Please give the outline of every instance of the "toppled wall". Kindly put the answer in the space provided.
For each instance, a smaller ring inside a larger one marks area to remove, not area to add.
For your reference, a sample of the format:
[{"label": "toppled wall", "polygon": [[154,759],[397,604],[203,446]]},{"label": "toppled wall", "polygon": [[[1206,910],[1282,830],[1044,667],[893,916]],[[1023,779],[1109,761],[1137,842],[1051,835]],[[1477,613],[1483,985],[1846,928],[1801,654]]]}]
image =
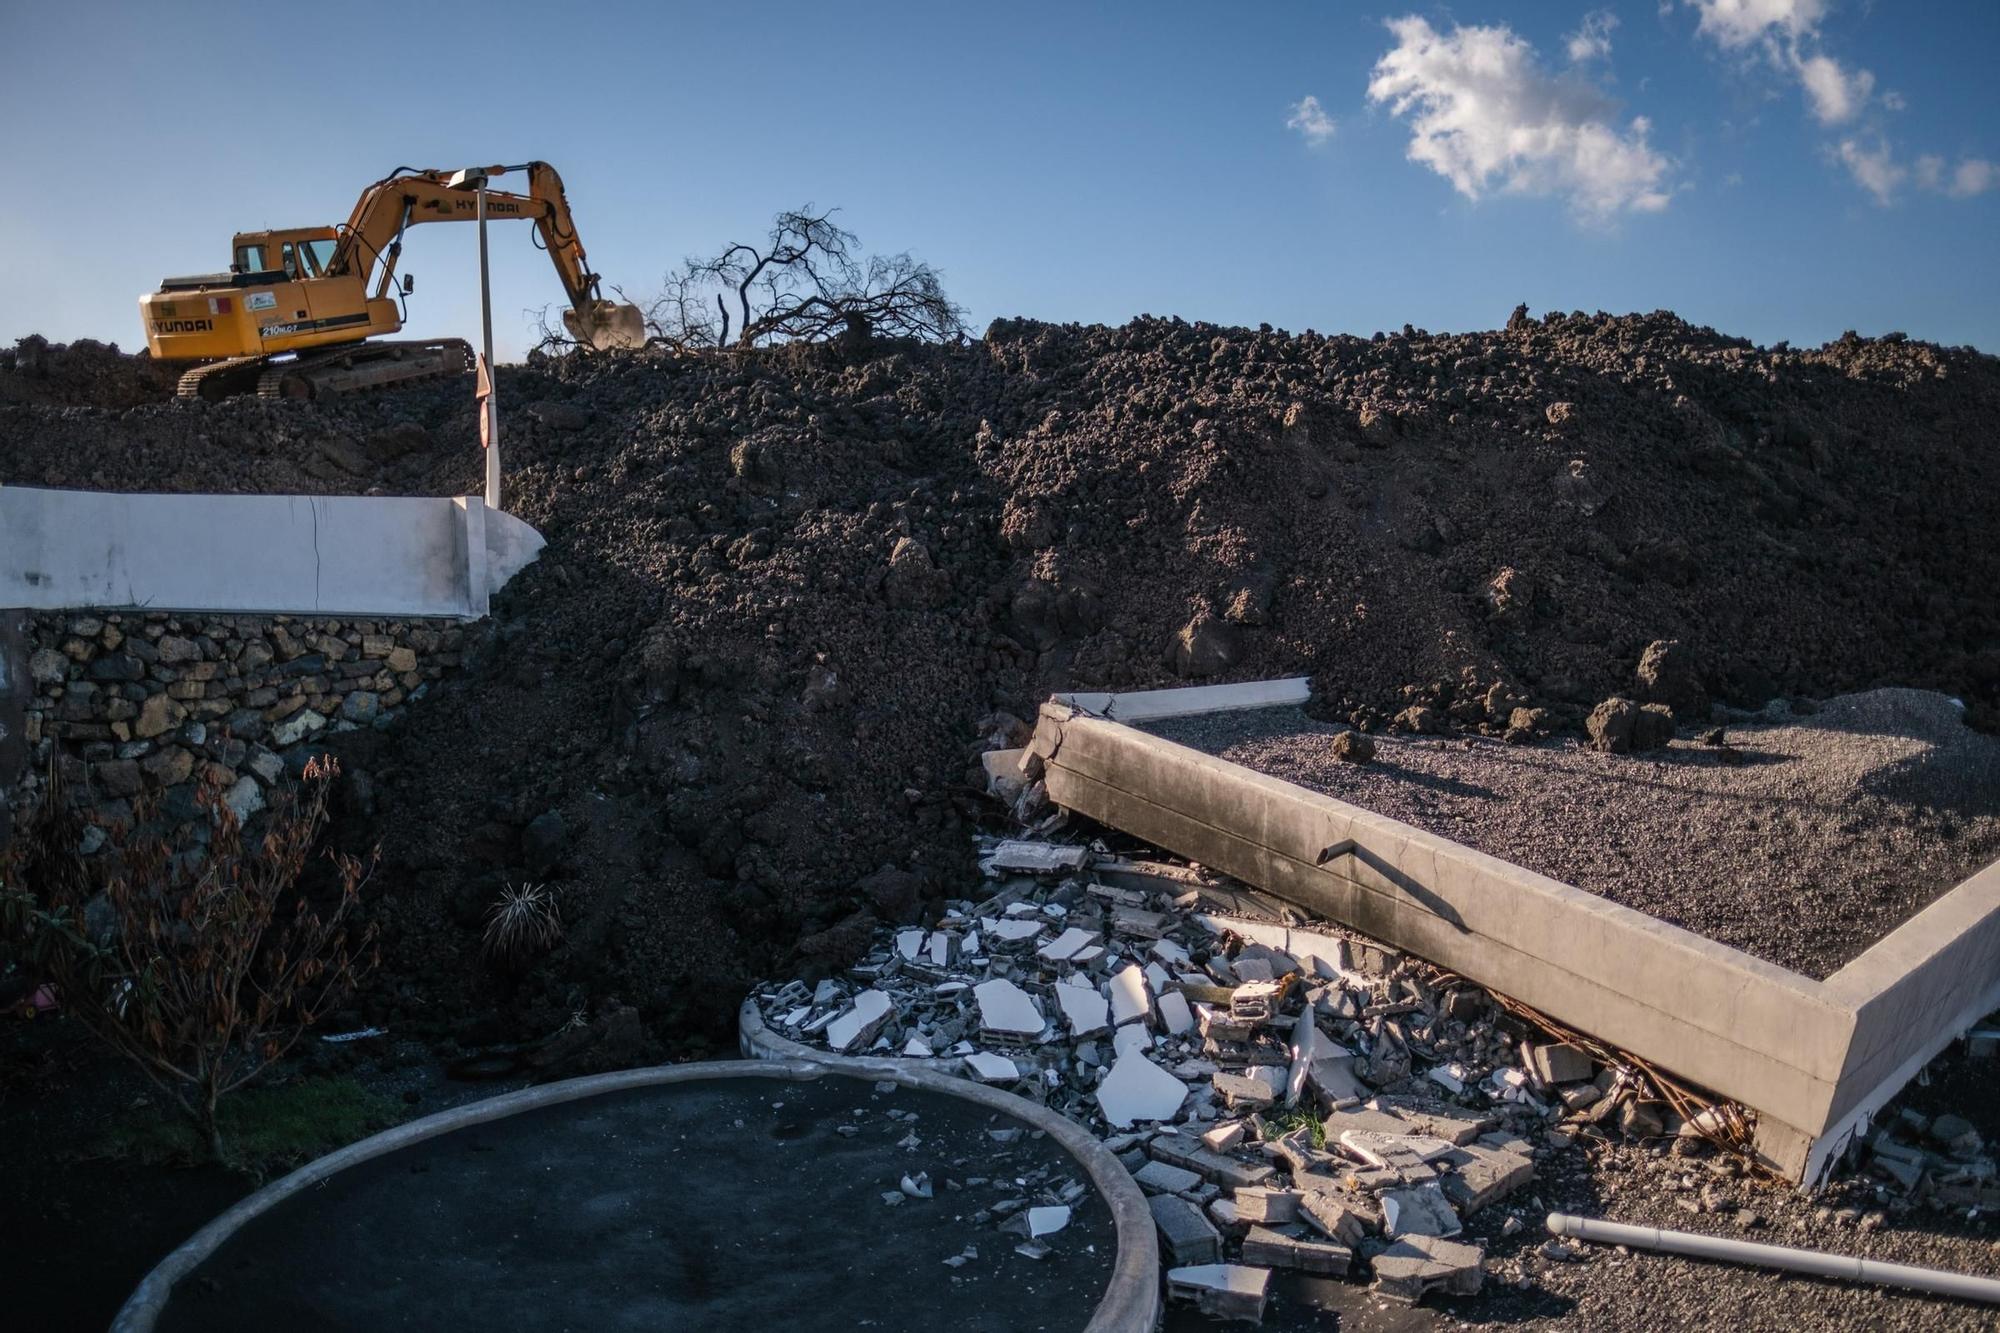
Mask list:
[{"label": "toppled wall", "polygon": [[0,486],[0,605],[43,610],[112,607],[194,608],[229,612],[355,613],[476,618],[486,615],[491,595],[538,555],[544,539],[527,524],[472,497],[137,494]]},{"label": "toppled wall", "polygon": [[[25,681],[19,738],[23,771],[0,774],[16,816],[35,802],[53,762],[98,830],[132,822],[135,799],[155,795],[168,821],[192,819],[197,779],[212,778],[226,787],[230,806],[246,821],[265,808],[272,788],[298,773],[315,743],[344,730],[385,726],[459,662],[466,631],[453,621],[434,619],[323,619],[288,616],[192,616],[123,612],[26,614],[1,675]],[[106,834],[93,831],[85,841],[91,853],[102,847]]]}]

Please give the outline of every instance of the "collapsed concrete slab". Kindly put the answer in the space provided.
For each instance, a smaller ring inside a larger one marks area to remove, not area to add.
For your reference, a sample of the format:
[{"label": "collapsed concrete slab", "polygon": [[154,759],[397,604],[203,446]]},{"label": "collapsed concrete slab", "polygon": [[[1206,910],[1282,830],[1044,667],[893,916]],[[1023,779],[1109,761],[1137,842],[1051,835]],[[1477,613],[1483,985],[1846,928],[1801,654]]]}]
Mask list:
[{"label": "collapsed concrete slab", "polygon": [[1950,1040],[2000,1005],[2000,862],[1967,880],[1822,983],[1409,825],[1137,730],[1122,720],[1254,706],[1270,692],[1262,685],[1159,692],[1168,698],[1068,696],[1044,705],[1029,752],[1040,761],[1051,801],[1442,966],[1757,1112],[1756,1148],[1765,1163],[1796,1181],[1815,1183],[1870,1116]]}]

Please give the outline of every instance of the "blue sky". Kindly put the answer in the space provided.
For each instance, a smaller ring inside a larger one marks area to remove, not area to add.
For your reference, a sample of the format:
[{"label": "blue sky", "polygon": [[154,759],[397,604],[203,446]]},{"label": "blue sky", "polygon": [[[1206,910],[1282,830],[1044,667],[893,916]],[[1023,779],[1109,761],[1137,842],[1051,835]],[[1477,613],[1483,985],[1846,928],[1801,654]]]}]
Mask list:
[{"label": "blue sky", "polygon": [[[1632,0],[1628,3],[989,5],[356,3],[316,10],[242,4],[0,3],[0,340],[33,332],[141,344],[135,299],[165,275],[221,268],[234,230],[343,221],[361,187],[395,167],[548,159],[563,172],[593,264],[610,282],[644,295],[685,255],[760,233],[775,210],[809,200],[835,206],[871,250],[909,250],[938,266],[979,327],[998,315],[1118,323],[1138,313],[1326,331],[1495,328],[1512,309],[1660,309],[1764,342],[1820,343],[1851,327],[2000,350],[2000,118],[1990,69],[2000,56],[2000,4],[1830,0]],[[477,332],[476,252],[470,227],[414,231],[403,266],[418,277],[409,332],[427,337]],[[554,274],[520,225],[495,231],[496,336],[505,357],[531,343],[525,310],[560,299]]]}]

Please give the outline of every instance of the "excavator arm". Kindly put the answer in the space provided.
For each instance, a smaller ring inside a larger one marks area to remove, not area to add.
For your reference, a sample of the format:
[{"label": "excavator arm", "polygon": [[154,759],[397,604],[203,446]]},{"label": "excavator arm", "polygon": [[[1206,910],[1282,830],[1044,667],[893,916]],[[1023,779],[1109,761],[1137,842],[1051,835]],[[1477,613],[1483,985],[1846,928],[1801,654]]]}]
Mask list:
[{"label": "excavator arm", "polygon": [[[500,178],[512,172],[526,172],[528,187],[526,194],[486,190],[486,209],[489,220],[532,219],[570,300],[564,321],[578,341],[597,348],[634,347],[644,343],[643,318],[636,307],[603,299],[598,275],[590,271],[560,177],[551,165],[537,161],[514,167],[494,166],[459,174]],[[412,225],[477,220],[476,191],[452,186],[453,172],[401,168],[364,190],[340,234],[326,271],[330,275],[353,274],[365,288],[373,277],[377,298],[387,293],[400,257],[403,235]]]}]

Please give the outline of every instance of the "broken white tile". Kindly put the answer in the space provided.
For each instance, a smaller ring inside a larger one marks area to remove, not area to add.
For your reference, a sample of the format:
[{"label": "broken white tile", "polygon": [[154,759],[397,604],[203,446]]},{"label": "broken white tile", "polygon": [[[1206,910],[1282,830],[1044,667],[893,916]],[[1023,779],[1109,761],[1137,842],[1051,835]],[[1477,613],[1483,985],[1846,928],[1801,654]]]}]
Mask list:
[{"label": "broken white tile", "polygon": [[1170,939],[1163,938],[1153,941],[1150,951],[1155,958],[1171,967],[1183,967],[1191,965],[1191,958],[1187,950],[1177,942]]},{"label": "broken white tile", "polygon": [[1153,1036],[1143,1023],[1135,1022],[1120,1026],[1114,1035],[1114,1059],[1130,1053],[1142,1054],[1150,1050],[1153,1044]]},{"label": "broken white tile", "polygon": [[1454,1063],[1449,1065],[1436,1066],[1427,1071],[1428,1078],[1454,1093],[1461,1093],[1465,1090],[1467,1073],[1463,1065]]},{"label": "broken white tile", "polygon": [[1131,1020],[1149,1018],[1151,1013],[1151,1003],[1143,971],[1135,964],[1129,964],[1111,977],[1111,1009],[1114,1023],[1121,1025]]},{"label": "broken white tile", "polygon": [[948,966],[952,960],[954,937],[945,931],[935,931],[930,934],[926,947],[930,962],[935,966],[940,968]]},{"label": "broken white tile", "polygon": [[892,1001],[886,993],[872,988],[856,995],[854,1007],[826,1027],[826,1040],[834,1051],[845,1051],[857,1045],[864,1045],[875,1037],[893,1011]]},{"label": "broken white tile", "polygon": [[1294,1027],[1290,1046],[1292,1061],[1288,1075],[1285,1098],[1287,1107],[1296,1105],[1302,1093],[1309,1068],[1318,1055],[1322,1043],[1317,1026],[1314,1006],[1306,1005]]},{"label": "broken white tile", "polygon": [[1150,962],[1145,965],[1144,975],[1153,994],[1158,995],[1166,990],[1172,979],[1166,969],[1156,962]]},{"label": "broken white tile", "polygon": [[1382,1209],[1384,1234],[1391,1239],[1407,1235],[1446,1237],[1458,1234],[1462,1228],[1458,1216],[1437,1184],[1429,1182],[1419,1186],[1385,1191],[1378,1197]]},{"label": "broken white tile", "polygon": [[1431,1161],[1451,1153],[1454,1145],[1440,1138],[1424,1135],[1399,1135],[1366,1130],[1344,1130],[1337,1139],[1341,1146],[1372,1166],[1385,1166],[1397,1155],[1410,1154],[1424,1161]]},{"label": "broken white tile", "polygon": [[1165,1031],[1173,1035],[1182,1035],[1194,1027],[1194,1018],[1189,1005],[1183,994],[1177,991],[1166,991],[1159,994],[1158,1007]]},{"label": "broken white tile", "polygon": [[915,960],[923,948],[926,932],[921,929],[907,929],[898,932],[896,939],[896,947],[899,954],[906,960]]},{"label": "broken white tile", "polygon": [[1135,1052],[1119,1055],[1105,1079],[1097,1088],[1095,1095],[1107,1120],[1116,1127],[1127,1128],[1141,1120],[1159,1121],[1173,1118],[1187,1096],[1188,1089],[1181,1081],[1140,1054]]},{"label": "broken white tile", "polygon": [[987,1082],[1013,1081],[1020,1077],[1020,1072],[1014,1061],[1004,1056],[988,1052],[975,1051],[965,1056],[965,1063],[979,1080]]},{"label": "broken white tile", "polygon": [[1080,949],[1073,953],[1068,960],[1075,967],[1080,968],[1089,966],[1104,957],[1107,951],[1104,946],[1093,944]]},{"label": "broken white tile", "polygon": [[954,980],[937,984],[933,989],[933,995],[942,998],[957,995],[970,988],[970,983]]},{"label": "broken white tile", "polygon": [[1028,918],[1009,918],[984,922],[985,934],[1001,946],[1023,943],[1038,936],[1044,928],[1044,923],[1038,919]]},{"label": "broken white tile", "polygon": [[1027,1210],[1028,1226],[1031,1239],[1058,1232],[1068,1225],[1071,1217],[1071,1208],[1061,1205],[1031,1207]]},{"label": "broken white tile", "polygon": [[812,1009],[809,1005],[795,1008],[786,1014],[780,1021],[782,1026],[791,1027],[797,1027],[806,1021],[812,1014]]},{"label": "broken white tile", "polygon": [[1012,918],[1019,918],[1039,915],[1040,908],[1034,904],[1023,901],[1017,901],[1007,905],[1004,911],[1006,916]]},{"label": "broken white tile", "polygon": [[982,946],[981,932],[976,928],[966,931],[962,944],[961,953],[962,958],[976,958],[981,954]]},{"label": "broken white tile", "polygon": [[1061,935],[1045,944],[1037,951],[1040,958],[1051,963],[1067,961],[1079,950],[1096,943],[1098,939],[1096,932],[1076,927],[1071,927],[1064,930]]},{"label": "broken white tile", "polygon": [[914,1058],[928,1058],[934,1055],[933,1049],[919,1036],[913,1035],[908,1038],[902,1051],[903,1056]]},{"label": "broken white tile", "polygon": [[996,979],[980,983],[972,989],[979,1007],[981,1027],[984,1031],[1009,1036],[1032,1038],[1039,1036],[1045,1025],[1043,1016],[1033,997],[1010,980]]},{"label": "broken white tile", "polygon": [[1091,986],[1060,981],[1052,990],[1072,1036],[1080,1038],[1105,1030],[1109,1025],[1109,1002]]}]

